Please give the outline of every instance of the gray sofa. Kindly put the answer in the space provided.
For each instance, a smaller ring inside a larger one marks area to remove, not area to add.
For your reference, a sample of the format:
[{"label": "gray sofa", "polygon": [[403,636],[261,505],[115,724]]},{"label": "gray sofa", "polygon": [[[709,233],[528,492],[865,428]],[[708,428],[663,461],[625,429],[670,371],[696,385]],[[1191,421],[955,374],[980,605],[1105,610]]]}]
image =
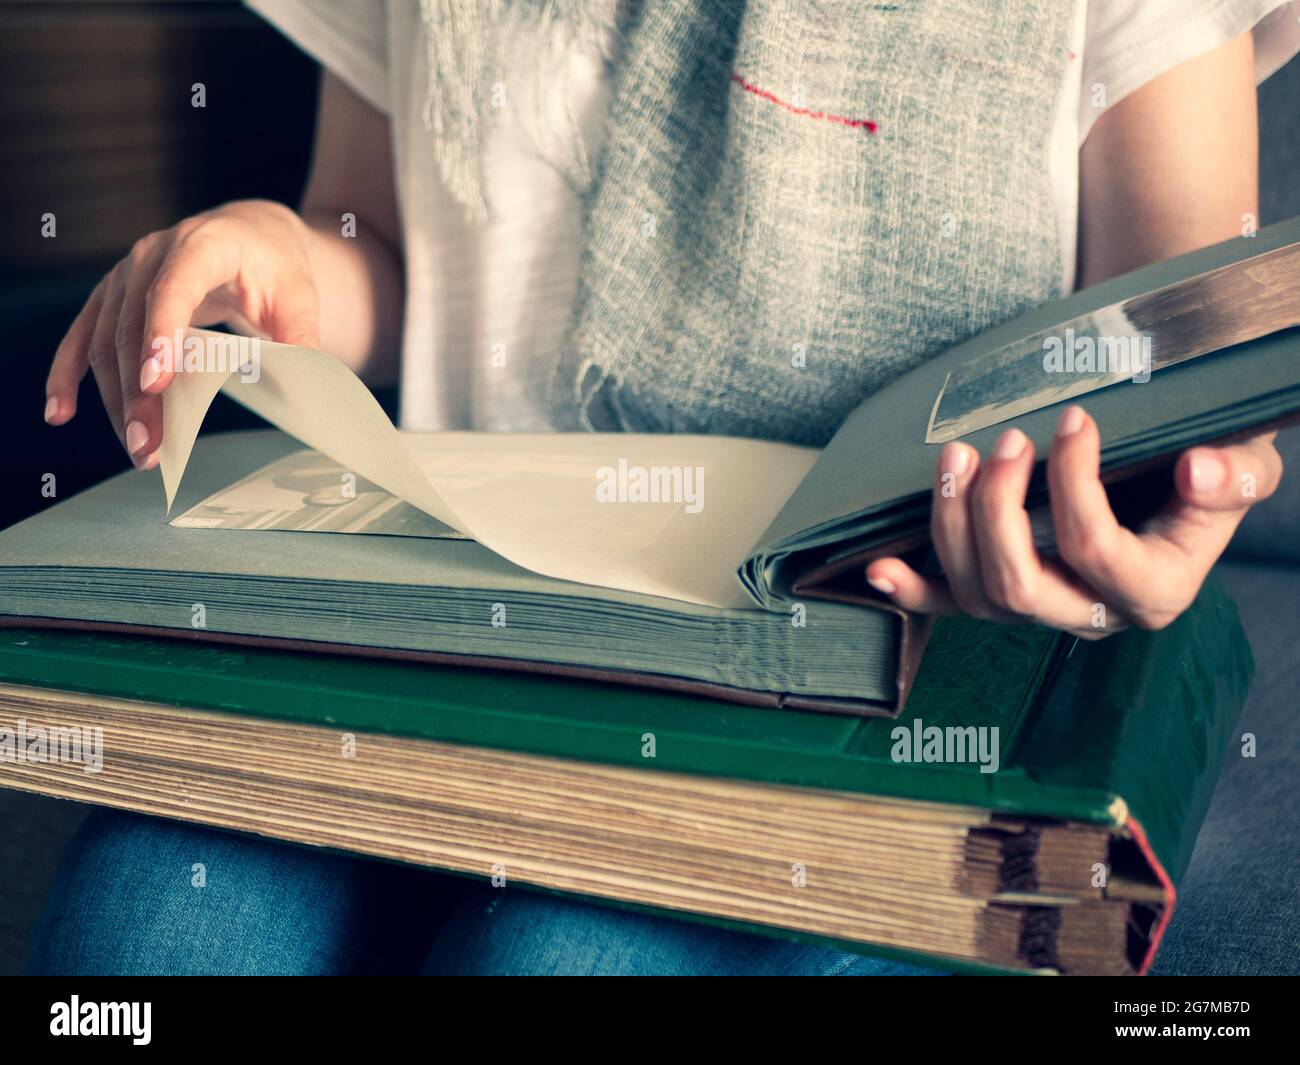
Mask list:
[{"label": "gray sofa", "polygon": [[[1154,971],[1167,974],[1205,972],[1204,958],[1213,958],[1215,973],[1300,973],[1296,947],[1300,923],[1300,824],[1297,783],[1300,779],[1300,427],[1279,433],[1278,445],[1288,469],[1278,495],[1253,509],[1218,568],[1236,599],[1252,646],[1257,672],[1241,730],[1256,735],[1257,758],[1241,758],[1240,749],[1230,751],[1192,861],[1180,889],[1180,902]],[[1262,86],[1259,95],[1261,134],[1261,217],[1267,221],[1300,215],[1300,59],[1295,59]]]},{"label": "gray sofa", "polygon": [[1250,513],[1218,569],[1237,602],[1256,663],[1256,677],[1239,731],[1255,735],[1256,756],[1243,758],[1240,745],[1231,747],[1189,869],[1180,887],[1180,901],[1154,971],[1170,975],[1205,972],[1204,958],[1215,958],[1215,973],[1300,973],[1296,947],[1300,923],[1300,811],[1297,806],[1300,777],[1300,428],[1279,433],[1278,444],[1288,468],[1280,493]]}]

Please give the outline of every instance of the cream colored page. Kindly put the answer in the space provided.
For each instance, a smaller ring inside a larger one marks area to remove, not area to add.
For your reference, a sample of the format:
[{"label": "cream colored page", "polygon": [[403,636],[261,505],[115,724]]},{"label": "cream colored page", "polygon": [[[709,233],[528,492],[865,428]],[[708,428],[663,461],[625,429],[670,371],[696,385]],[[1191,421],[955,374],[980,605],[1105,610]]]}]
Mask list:
[{"label": "cream colored page", "polygon": [[[399,433],[356,375],[332,357],[310,349],[262,342],[257,375],[197,370],[181,372],[164,395],[164,440],[159,459],[170,508],[203,417],[219,389],[299,440],[518,565],[547,576],[717,607],[753,606],[736,574],[748,553],[815,460],[816,450],[727,437],[620,434]],[[638,487],[654,483],[662,500],[638,502]],[[191,330],[195,338],[217,337],[203,330]]]}]

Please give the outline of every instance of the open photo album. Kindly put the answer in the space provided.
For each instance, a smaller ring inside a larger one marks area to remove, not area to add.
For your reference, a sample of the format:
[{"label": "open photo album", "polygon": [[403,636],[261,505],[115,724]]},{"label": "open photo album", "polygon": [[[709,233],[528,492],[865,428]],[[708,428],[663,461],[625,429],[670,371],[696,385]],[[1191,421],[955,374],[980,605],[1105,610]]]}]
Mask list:
[{"label": "open photo album", "polygon": [[[1016,425],[1045,453],[1064,402],[1083,403],[1101,429],[1103,476],[1115,480],[1156,469],[1188,446],[1286,420],[1300,408],[1300,229],[1299,219],[1123,276],[1032,311],[917,367],[863,401],[823,451],[748,438],[618,433],[401,432],[351,370],[324,352],[198,330],[176,339],[176,379],[164,394],[163,494],[153,473],[125,473],[0,534],[0,614],[8,624],[109,628],[581,676],[702,693],[742,702],[866,715],[897,715],[920,657],[928,626],[875,594],[864,580],[865,564],[881,555],[925,551],[936,458],[943,443],[958,437],[983,450]],[[219,391],[264,417],[275,430],[199,437],[204,416]],[[1046,500],[1040,475],[1029,488],[1031,508]],[[773,373],[799,373],[777,359]]]}]

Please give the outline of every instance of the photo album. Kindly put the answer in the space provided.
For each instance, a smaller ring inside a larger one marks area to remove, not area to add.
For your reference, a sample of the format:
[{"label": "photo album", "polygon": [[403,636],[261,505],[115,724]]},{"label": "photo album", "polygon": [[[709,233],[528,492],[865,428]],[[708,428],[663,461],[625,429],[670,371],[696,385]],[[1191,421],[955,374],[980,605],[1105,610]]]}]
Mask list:
[{"label": "photo album", "polygon": [[[1045,446],[1064,400],[1084,402],[1101,427],[1103,476],[1115,502],[1160,505],[1149,485],[1186,446],[1288,421],[1300,408],[1300,219],[1109,281],[1005,324],[904,375],[860,405],[823,451],[755,440],[677,434],[400,432],[353,373],[324,352],[195,329],[175,339],[178,374],[165,395],[161,473],[130,471],[0,533],[0,735],[74,740],[59,721],[90,721],[111,775],[77,759],[6,766],[13,787],[473,875],[509,854],[512,875],[536,887],[971,971],[1145,973],[1162,939],[1253,670],[1236,609],[1212,579],[1189,610],[1163,632],[1130,630],[1093,644],[1043,627],[912,617],[871,593],[864,567],[885,553],[924,559],[936,450],[950,438],[984,447],[1010,424]],[[273,428],[200,436],[206,411],[220,391],[263,417]],[[1038,544],[1053,549],[1040,477],[1029,488]],[[330,758],[341,732],[364,742],[367,758]]]},{"label": "photo album", "polygon": [[[558,674],[699,693],[737,702],[873,716],[900,713],[930,626],[876,595],[864,579],[865,565],[880,555],[924,552],[936,456],[943,442],[960,437],[981,449],[1014,424],[1045,452],[1063,400],[1084,402],[1101,429],[1103,475],[1117,484],[1190,446],[1287,420],[1300,406],[1300,219],[1127,274],[1032,311],[915,368],[861,403],[823,450],[728,437],[618,433],[400,432],[349,368],[322,352],[194,329],[178,341],[176,380],[164,395],[163,494],[153,473],[129,472],[0,533],[0,613],[7,623],[115,629]],[[264,417],[275,429],[199,437],[204,414],[219,391]],[[1046,498],[1040,477],[1030,488],[1030,506]],[[1039,540],[1050,551],[1050,521],[1039,520]]]}]

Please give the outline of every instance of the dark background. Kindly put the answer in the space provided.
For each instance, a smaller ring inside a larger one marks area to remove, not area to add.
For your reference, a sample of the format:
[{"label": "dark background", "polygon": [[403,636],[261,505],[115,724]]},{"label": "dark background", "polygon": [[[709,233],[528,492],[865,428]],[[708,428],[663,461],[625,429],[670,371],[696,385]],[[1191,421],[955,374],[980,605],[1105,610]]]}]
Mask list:
[{"label": "dark background", "polygon": [[[44,382],[55,347],[93,286],[139,236],[231,198],[264,197],[296,203],[309,160],[318,78],[316,66],[259,19],[228,0],[152,2],[0,0],[0,198],[4,222],[0,264],[0,529],[52,502],[39,494],[42,474],[55,473],[60,500],[130,465],[87,377],[74,422],[55,431],[43,422]],[[84,815],[84,807],[0,789],[0,974],[20,971],[28,927],[50,882],[61,847]],[[1300,61],[1294,61],[1260,88],[1262,224],[1300,213]],[[1237,593],[1257,600],[1259,622],[1246,621],[1261,669],[1254,703],[1273,691],[1286,713],[1297,712],[1294,638],[1274,622],[1294,611],[1295,584],[1285,584],[1279,570],[1257,567]],[[1257,541],[1252,553],[1265,555],[1277,538],[1266,523],[1289,507],[1291,536],[1300,524],[1300,492],[1258,507],[1238,541]],[[204,430],[253,425],[255,417],[219,396]],[[48,211],[57,216],[57,238],[41,238],[41,216]],[[191,85],[206,84],[207,108],[191,107]],[[1243,830],[1211,819],[1203,836]],[[1299,482],[1300,450],[1292,433],[1292,481]],[[1218,798],[1237,785],[1225,778]]]},{"label": "dark background", "polygon": [[[0,2],[0,196],[7,224],[0,256],[0,448],[8,490],[0,493],[0,528],[130,466],[99,401],[92,374],[82,383],[77,416],[65,427],[50,429],[43,420],[45,378],[57,343],[96,282],[141,236],[230,199],[261,197],[295,203],[301,193],[309,160],[319,68],[263,21],[234,2],[70,2]],[[211,428],[255,425],[254,416],[220,396]],[[57,500],[43,499],[38,488],[45,472],[56,474]],[[57,237],[41,237],[41,217],[49,211],[57,217]],[[206,108],[191,107],[191,85],[206,85]]]}]

